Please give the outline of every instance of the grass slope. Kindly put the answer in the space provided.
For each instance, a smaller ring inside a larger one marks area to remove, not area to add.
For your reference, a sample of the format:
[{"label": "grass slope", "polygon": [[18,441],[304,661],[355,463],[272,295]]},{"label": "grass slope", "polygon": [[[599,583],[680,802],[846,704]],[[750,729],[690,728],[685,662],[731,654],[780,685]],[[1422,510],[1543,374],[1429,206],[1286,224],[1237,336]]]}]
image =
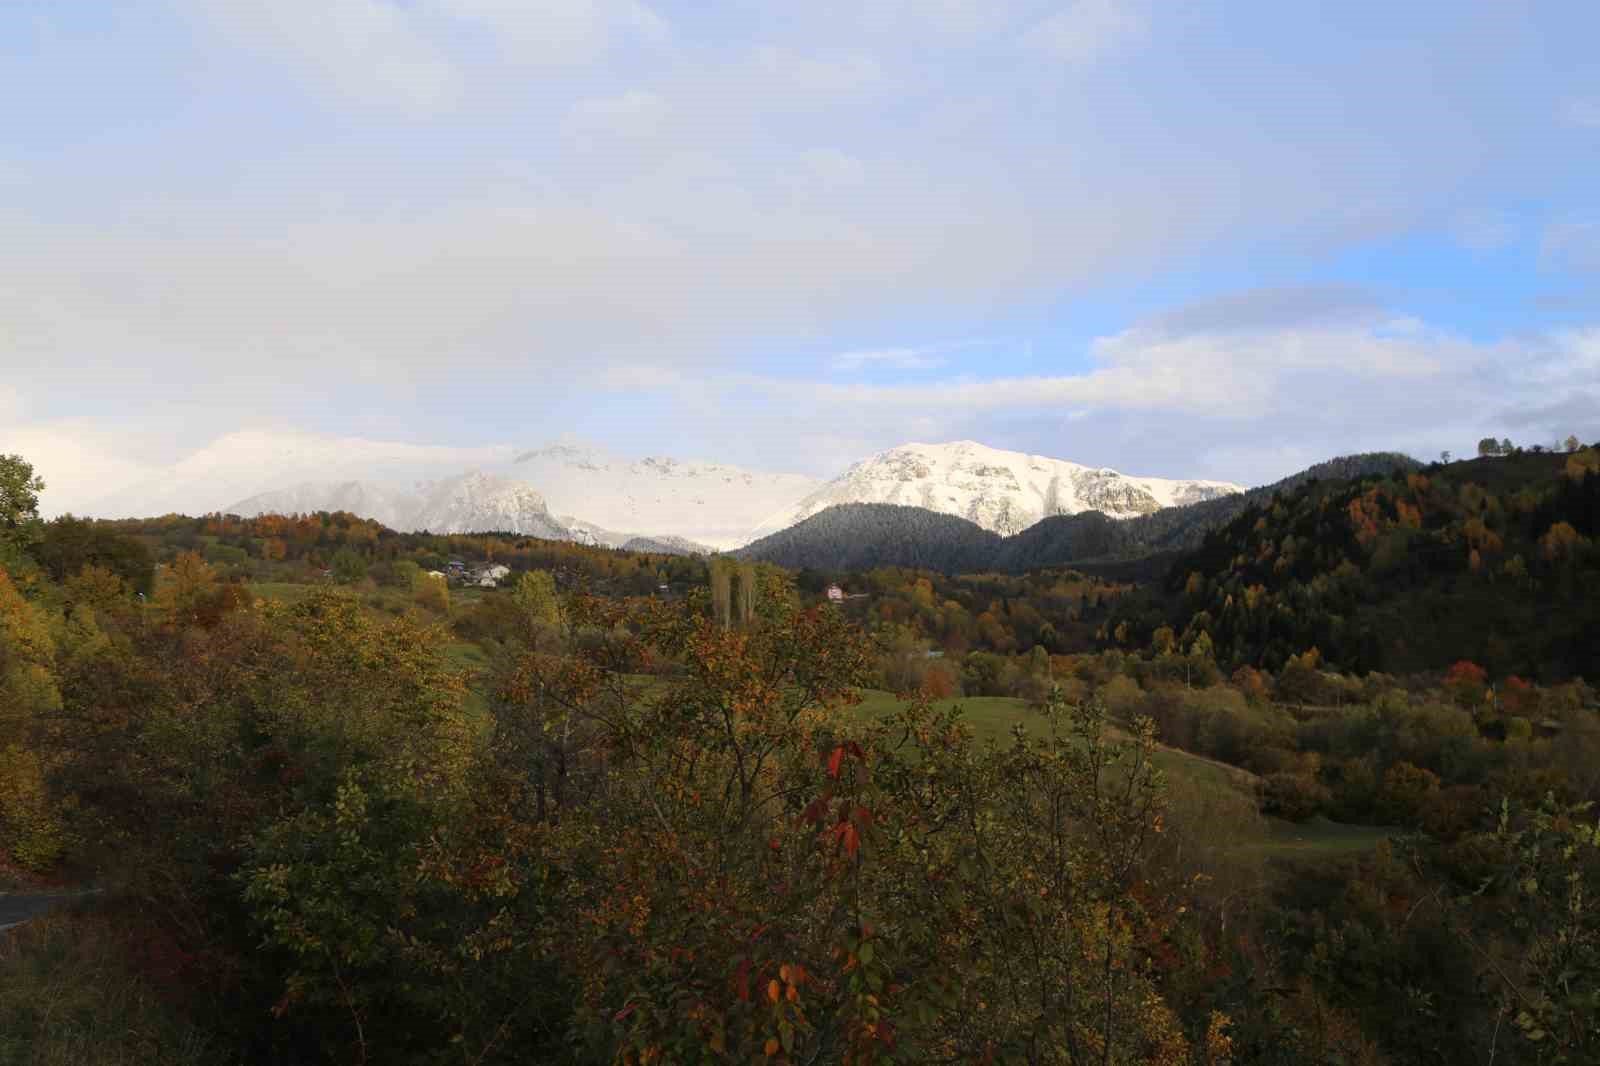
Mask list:
[{"label": "grass slope", "polygon": [[[1345,856],[1367,851],[1396,832],[1390,828],[1346,825],[1319,818],[1300,824],[1264,817],[1265,835],[1241,830],[1236,849],[1274,859],[1316,859]],[[1173,783],[1187,786],[1186,792],[1217,796],[1253,796],[1254,775],[1233,766],[1164,745],[1155,755],[1155,762]],[[1021,723],[1030,734],[1038,734],[1042,725],[1039,715],[1029,712],[1025,701],[1014,697],[959,697],[934,702],[935,709],[959,708],[978,742],[1006,743],[1015,724]],[[862,690],[862,701],[852,710],[864,720],[883,717],[905,706],[905,701],[884,690]],[[1125,738],[1128,734],[1112,726],[1112,737]]]}]

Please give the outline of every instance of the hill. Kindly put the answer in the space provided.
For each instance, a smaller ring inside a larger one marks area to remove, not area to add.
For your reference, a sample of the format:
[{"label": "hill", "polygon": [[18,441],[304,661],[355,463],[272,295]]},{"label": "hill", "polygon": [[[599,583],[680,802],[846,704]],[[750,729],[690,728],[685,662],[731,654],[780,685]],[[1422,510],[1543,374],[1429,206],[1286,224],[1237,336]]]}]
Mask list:
[{"label": "hill", "polygon": [[782,529],[734,553],[737,557],[775,563],[786,568],[860,571],[892,565],[950,573],[986,569],[1003,538],[963,518],[938,513],[915,506],[875,503],[837,504],[790,527]]},{"label": "hill", "polygon": [[[1305,481],[1297,489],[1248,506],[1173,563],[1159,598],[1128,602],[1112,625],[1125,643],[1141,646],[1172,640],[1187,649],[1204,636],[1220,663],[1276,668],[1314,647],[1322,660],[1343,670],[1403,673],[1444,668],[1461,659],[1473,660],[1495,676],[1517,675],[1552,681],[1575,675],[1600,678],[1600,552],[1600,457],[1591,449],[1579,454],[1522,453],[1386,475],[1374,473],[1339,481]],[[1172,630],[1170,638],[1155,634],[1163,624]]]}]

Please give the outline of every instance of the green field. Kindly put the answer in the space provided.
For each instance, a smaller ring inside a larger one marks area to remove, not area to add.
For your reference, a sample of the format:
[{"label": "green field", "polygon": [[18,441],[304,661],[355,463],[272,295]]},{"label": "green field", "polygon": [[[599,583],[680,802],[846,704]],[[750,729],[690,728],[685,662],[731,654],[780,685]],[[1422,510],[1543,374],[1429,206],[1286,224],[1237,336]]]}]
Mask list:
[{"label": "green field", "polygon": [[[1030,734],[1039,735],[1043,726],[1041,715],[1029,711],[1024,700],[1012,697],[960,697],[933,702],[934,709],[943,710],[959,707],[978,742],[1008,743],[1014,725],[1021,723]],[[1168,775],[1181,776],[1205,787],[1242,790],[1247,787],[1252,777],[1247,772],[1173,748],[1162,747],[1155,755],[1156,764]],[[863,701],[853,710],[864,719],[882,717],[904,706],[904,702],[893,694],[882,690],[862,690]],[[1113,724],[1110,728],[1111,736],[1120,738],[1128,736]]]},{"label": "green field", "polygon": [[490,661],[488,655],[479,644],[467,642],[445,644],[442,650],[445,658],[455,665],[470,670],[478,670],[488,666]]},{"label": "green field", "polygon": [[1272,858],[1287,859],[1352,855],[1365,852],[1400,831],[1393,828],[1341,824],[1322,818],[1315,818],[1303,823],[1293,823],[1275,819],[1267,819],[1267,839],[1249,846]]},{"label": "green field", "polygon": [[[1396,832],[1390,828],[1340,824],[1321,818],[1298,824],[1267,817],[1252,832],[1241,831],[1238,848],[1274,859],[1321,858],[1358,854],[1369,850]],[[1247,771],[1174,748],[1163,747],[1153,756],[1157,765],[1174,784],[1187,784],[1204,793],[1248,797],[1253,805],[1253,775]],[[1013,725],[1020,722],[1031,733],[1037,734],[1042,724],[1039,714],[1029,712],[1024,700],[1008,697],[966,697],[935,701],[934,707],[941,710],[959,707],[978,740],[1004,743],[1009,739]],[[853,710],[864,719],[882,717],[905,705],[903,700],[884,690],[863,690],[863,701]],[[1112,736],[1127,736],[1114,724],[1110,729]]]},{"label": "green field", "polygon": [[258,598],[287,603],[294,603],[308,596],[320,586],[310,584],[285,582],[251,582],[247,586],[250,593]]}]

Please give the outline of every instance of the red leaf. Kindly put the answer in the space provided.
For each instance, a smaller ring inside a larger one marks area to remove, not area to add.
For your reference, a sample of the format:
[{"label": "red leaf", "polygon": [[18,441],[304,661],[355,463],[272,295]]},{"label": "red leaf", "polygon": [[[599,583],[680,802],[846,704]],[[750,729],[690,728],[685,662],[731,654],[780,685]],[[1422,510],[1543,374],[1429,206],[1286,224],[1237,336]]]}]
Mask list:
[{"label": "red leaf", "polygon": [[749,957],[741,959],[736,973],[737,994],[742,1001],[750,1001],[749,975],[751,967]]},{"label": "red leaf", "polygon": [[844,746],[839,746],[834,749],[829,759],[828,770],[830,776],[836,778],[839,776],[842,760],[845,750]]}]

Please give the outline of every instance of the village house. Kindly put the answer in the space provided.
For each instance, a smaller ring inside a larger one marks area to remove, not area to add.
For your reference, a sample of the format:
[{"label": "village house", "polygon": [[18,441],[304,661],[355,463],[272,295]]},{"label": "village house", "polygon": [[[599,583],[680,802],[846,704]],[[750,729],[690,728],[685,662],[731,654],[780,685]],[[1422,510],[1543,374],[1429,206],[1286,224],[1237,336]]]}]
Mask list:
[{"label": "village house", "polygon": [[826,591],[826,596],[829,602],[842,602],[846,597],[841,587],[835,584],[828,587]]},{"label": "village house", "polygon": [[511,574],[510,568],[502,564],[490,564],[477,569],[472,574],[472,582],[482,588],[494,588],[498,586],[499,582]]}]

